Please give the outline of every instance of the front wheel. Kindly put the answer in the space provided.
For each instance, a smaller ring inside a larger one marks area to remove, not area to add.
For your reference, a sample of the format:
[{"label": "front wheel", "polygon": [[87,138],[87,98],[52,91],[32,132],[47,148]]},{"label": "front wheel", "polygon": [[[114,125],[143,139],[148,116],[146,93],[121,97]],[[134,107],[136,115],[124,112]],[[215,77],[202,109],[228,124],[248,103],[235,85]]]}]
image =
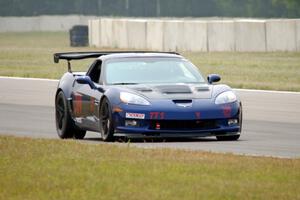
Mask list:
[{"label": "front wheel", "polygon": [[217,140],[220,141],[235,141],[239,139],[240,135],[232,135],[230,136],[216,136]]},{"label": "front wheel", "polygon": [[70,138],[79,139],[83,139],[86,133],[86,131],[80,129],[76,126],[69,113],[68,104],[63,92],[61,91],[57,94],[55,102],[55,112],[56,126],[57,132],[59,137],[63,139]]},{"label": "front wheel", "polygon": [[114,139],[114,135],[113,137],[114,131],[114,126],[112,118],[112,114],[110,105],[108,99],[104,98],[101,104],[100,109],[100,123],[102,138],[105,141],[113,141]]}]

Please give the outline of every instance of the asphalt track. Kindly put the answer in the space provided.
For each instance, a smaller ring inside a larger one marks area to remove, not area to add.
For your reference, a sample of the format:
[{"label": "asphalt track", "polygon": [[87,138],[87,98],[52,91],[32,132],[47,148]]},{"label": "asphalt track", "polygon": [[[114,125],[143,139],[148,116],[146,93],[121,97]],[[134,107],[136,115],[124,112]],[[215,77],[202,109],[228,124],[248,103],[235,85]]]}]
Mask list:
[{"label": "asphalt track", "polygon": [[[146,148],[172,148],[194,150],[202,150],[216,152],[253,155],[292,158],[300,158],[300,93],[288,92],[279,92],[252,90],[235,90],[243,101],[244,116],[243,131],[239,141],[231,142],[221,142],[217,141],[213,138],[182,140],[173,140],[148,142],[136,141],[131,143],[130,145]],[[58,81],[53,80],[13,78],[0,77],[0,134],[44,138],[58,138],[56,134],[54,119],[54,95]],[[85,141],[96,143],[103,143],[97,133],[91,132],[87,134]],[[121,145],[123,143],[114,142]]]}]

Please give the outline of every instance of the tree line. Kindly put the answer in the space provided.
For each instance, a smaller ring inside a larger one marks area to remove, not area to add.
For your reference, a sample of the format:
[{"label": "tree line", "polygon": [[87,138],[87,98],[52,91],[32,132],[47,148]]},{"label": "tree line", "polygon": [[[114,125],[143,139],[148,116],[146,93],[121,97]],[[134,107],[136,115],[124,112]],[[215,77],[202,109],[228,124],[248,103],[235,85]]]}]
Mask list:
[{"label": "tree line", "polygon": [[145,17],[222,17],[244,17],[267,18],[300,18],[300,0],[41,0],[0,0],[0,16],[27,16],[50,15],[56,15],[77,14],[86,15],[109,16]]}]

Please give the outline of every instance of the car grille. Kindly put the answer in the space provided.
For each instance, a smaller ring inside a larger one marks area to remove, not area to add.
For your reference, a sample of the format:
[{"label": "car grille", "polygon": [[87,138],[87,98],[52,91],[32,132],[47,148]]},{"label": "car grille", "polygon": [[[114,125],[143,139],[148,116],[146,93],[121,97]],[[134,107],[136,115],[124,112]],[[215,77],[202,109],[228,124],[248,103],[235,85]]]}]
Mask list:
[{"label": "car grille", "polygon": [[155,130],[159,129],[162,130],[200,130],[213,129],[218,128],[217,124],[215,120],[151,120],[150,123],[150,129]]}]

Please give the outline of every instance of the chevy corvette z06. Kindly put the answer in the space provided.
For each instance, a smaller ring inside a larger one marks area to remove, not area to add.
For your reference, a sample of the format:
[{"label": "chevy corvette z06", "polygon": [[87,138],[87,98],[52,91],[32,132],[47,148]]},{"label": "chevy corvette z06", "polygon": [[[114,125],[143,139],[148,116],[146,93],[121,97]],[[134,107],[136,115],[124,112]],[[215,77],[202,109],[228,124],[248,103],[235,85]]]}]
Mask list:
[{"label": "chevy corvette z06", "polygon": [[[153,137],[194,137],[215,136],[219,140],[237,140],[240,136],[242,125],[242,107],[241,102],[229,86],[215,83],[221,79],[217,74],[208,75],[207,79],[203,78],[201,72],[189,61],[179,54],[170,52],[70,52],[54,54],[54,60],[57,64],[61,60],[67,60],[68,70],[59,81],[55,99],[56,128],[60,138],[70,138],[83,139],[87,131],[99,132],[104,141],[112,141],[116,137],[142,138]],[[83,59],[94,58],[87,72],[72,72],[70,61]]]}]

